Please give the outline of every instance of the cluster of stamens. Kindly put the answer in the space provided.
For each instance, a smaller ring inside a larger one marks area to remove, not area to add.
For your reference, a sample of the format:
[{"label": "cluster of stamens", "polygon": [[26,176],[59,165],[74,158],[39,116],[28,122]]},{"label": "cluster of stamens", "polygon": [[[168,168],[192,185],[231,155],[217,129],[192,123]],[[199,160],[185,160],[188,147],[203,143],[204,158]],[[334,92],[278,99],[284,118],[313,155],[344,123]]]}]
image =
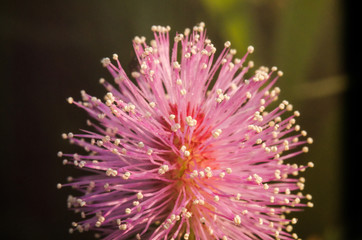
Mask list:
[{"label": "cluster of stamens", "polygon": [[313,207],[311,194],[302,194],[305,186],[305,177],[294,178],[314,165],[311,161],[305,165],[288,162],[291,157],[310,151],[306,145],[314,142],[296,123],[300,113],[293,110],[293,106],[285,100],[268,112],[268,106],[279,99],[280,89],[272,86],[284,74],[276,68],[259,67],[249,78],[245,76],[255,65],[251,61],[245,64],[247,56],[255,51],[250,45],[242,58],[235,58],[236,50],[230,49],[231,43],[227,40],[219,57],[215,56],[216,48],[205,35],[204,24],[200,24],[175,36],[173,47],[170,51],[169,36],[170,27],[152,26],[155,38],[148,46],[145,37],[135,37],[133,42],[140,68],[130,74],[138,84],[133,83],[119,63],[117,54],[113,54],[114,65],[109,58],[102,59],[101,63],[112,75],[119,91],[103,78],[99,81],[108,91],[102,100],[81,91],[82,101],[77,102],[70,97],[68,102],[86,110],[95,121],[87,120],[87,125],[94,128],[94,132],[86,131],[80,134],[64,133],[61,137],[84,148],[84,154],[66,154],[59,152],[58,157],[64,158],[63,163],[90,170],[96,174],[75,178],[69,178],[67,182],[56,187],[70,186],[84,193],[81,198],[69,196],[68,207],[81,214],[82,220],[72,224],[70,232],[79,231],[98,230],[97,235],[110,239],[121,239],[132,237],[139,239],[237,239],[273,237],[277,239],[298,239],[292,225],[298,223],[296,218],[287,219],[287,214],[306,206]]}]

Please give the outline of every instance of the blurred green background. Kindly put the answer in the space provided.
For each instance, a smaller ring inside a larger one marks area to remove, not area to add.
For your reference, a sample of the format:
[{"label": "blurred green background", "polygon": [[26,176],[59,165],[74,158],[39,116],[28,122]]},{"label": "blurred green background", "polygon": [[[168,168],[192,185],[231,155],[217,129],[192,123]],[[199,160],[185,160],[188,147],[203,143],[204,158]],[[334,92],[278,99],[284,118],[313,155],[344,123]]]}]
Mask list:
[{"label": "blurred green background", "polygon": [[3,210],[7,220],[4,228],[10,239],[88,239],[90,235],[75,234],[71,236],[67,232],[74,215],[66,210],[66,199],[69,192],[56,190],[56,183],[65,181],[67,176],[79,174],[75,169],[64,167],[56,156],[58,150],[69,152],[75,150],[60,138],[61,133],[85,128],[86,115],[79,110],[65,103],[67,96],[80,97],[79,90],[84,89],[91,94],[102,96],[106,91],[97,83],[100,77],[111,78],[99,63],[101,58],[117,53],[126,70],[132,58],[132,40],[135,35],[152,38],[151,25],[170,25],[173,33],[193,26],[201,21],[205,22],[209,37],[219,51],[227,40],[231,41],[233,48],[237,49],[239,58],[244,54],[248,45],[254,45],[255,51],[251,58],[257,66],[277,66],[285,73],[277,85],[282,88],[281,100],[287,99],[302,113],[298,123],[315,139],[309,153],[299,157],[297,161],[313,161],[316,167],[306,172],[306,191],[313,195],[314,207],[297,214],[299,221],[295,228],[299,236],[308,240],[331,239],[346,239],[348,221],[344,213],[343,202],[345,173],[343,159],[344,144],[343,137],[345,98],[349,83],[344,63],[344,7],[339,0],[193,0],[117,1],[37,1],[9,1],[1,7],[1,68],[2,72],[0,100],[3,104],[1,125],[4,142],[2,151],[5,155],[1,174],[5,184],[6,204]]}]

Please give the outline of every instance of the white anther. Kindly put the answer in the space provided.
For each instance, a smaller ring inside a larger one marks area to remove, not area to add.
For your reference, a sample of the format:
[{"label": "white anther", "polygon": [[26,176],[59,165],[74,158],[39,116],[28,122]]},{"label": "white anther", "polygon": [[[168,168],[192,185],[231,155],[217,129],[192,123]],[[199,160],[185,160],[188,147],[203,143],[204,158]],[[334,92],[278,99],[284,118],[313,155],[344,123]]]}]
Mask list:
[{"label": "white anther", "polygon": [[181,152],[185,152],[186,148],[187,147],[183,145],[180,149]]},{"label": "white anther", "polygon": [[214,138],[218,138],[219,136],[222,132],[222,130],[220,129],[216,129],[218,130],[215,130],[212,134]]},{"label": "white anther", "polygon": [[[114,148],[110,151],[113,151],[111,152],[117,155],[120,155],[118,149],[116,148]],[[102,141],[102,143],[103,143],[103,142]]]},{"label": "white anther", "polygon": [[163,165],[159,168],[158,173],[161,175],[165,174],[169,169],[169,166],[165,164],[166,165]]},{"label": "white anther", "polygon": [[150,102],[149,105],[152,109],[153,108],[156,106],[156,103],[154,102]]},{"label": "white anther", "polygon": [[164,171],[167,172],[169,170],[169,166],[165,164],[161,166]]},{"label": "white anther", "polygon": [[66,133],[62,133],[62,135],[61,135],[63,139],[67,139],[67,134]]},{"label": "white anther", "polygon": [[186,122],[188,125],[188,126],[192,127],[196,126],[197,122],[197,120],[192,118],[192,116],[187,116],[186,118]]},{"label": "white anther", "polygon": [[121,224],[121,219],[116,219],[116,222],[118,226]]},{"label": "white anther", "polygon": [[[100,78],[99,81],[100,84],[102,84],[106,81],[105,80],[104,78]],[[92,100],[93,100],[93,99],[92,98]]]},{"label": "white anther", "polygon": [[140,148],[143,148],[144,147],[144,143],[142,142],[140,142],[136,145]]},{"label": "white anther", "polygon": [[198,175],[198,171],[196,170],[192,170],[194,171],[190,174],[194,177],[197,177]]},{"label": "white anther", "polygon": [[246,92],[246,98],[249,99],[252,97],[251,93],[250,92]]},{"label": "white anther", "polygon": [[114,142],[114,143],[117,147],[120,143],[122,141],[119,139],[115,139]]},{"label": "white anther", "polygon": [[258,176],[260,175],[254,174],[253,176],[255,180],[255,181],[257,184],[261,184],[262,182],[262,177]]},{"label": "white anther", "polygon": [[231,42],[230,41],[226,41],[224,44],[225,49],[226,48],[229,48],[231,46]]},{"label": "white anther", "polygon": [[130,214],[132,210],[130,208],[126,208],[125,211],[126,214]]},{"label": "white anther", "polygon": [[135,72],[135,71],[131,73],[131,76],[134,78],[138,78],[142,75],[138,72]]},{"label": "white anther", "polygon": [[239,215],[236,215],[234,218],[234,222],[236,225],[240,225],[241,223],[241,219]]},{"label": "white anther", "polygon": [[129,178],[131,175],[131,173],[129,172],[125,172],[122,176],[123,179],[125,180],[129,179]]},{"label": "white anther", "polygon": [[119,224],[119,229],[122,230],[126,230],[127,228],[127,224],[121,224],[120,226]]},{"label": "white anther", "polygon": [[272,152],[277,152],[277,146],[273,146],[270,148]]},{"label": "white anther", "polygon": [[96,221],[95,225],[96,227],[100,227],[102,223],[100,221]]},{"label": "white anther", "polygon": [[103,223],[105,220],[106,219],[102,216],[99,216],[98,219],[99,222]]},{"label": "white anther", "polygon": [[173,61],[173,66],[175,69],[179,69],[180,68],[180,64],[176,61],[174,63]]},{"label": "white anther", "polygon": [[181,89],[180,91],[181,95],[185,95],[186,93],[186,89]]},{"label": "white anther", "polygon": [[254,51],[254,47],[250,45],[247,49],[247,50],[249,53],[253,53]]},{"label": "white anther", "polygon": [[146,70],[148,67],[146,63],[142,63],[141,65],[141,69],[142,69],[141,71],[142,73],[142,70]]},{"label": "white anther", "polygon": [[302,149],[303,152],[306,153],[309,151],[309,148],[306,146],[305,145]]},{"label": "white anther", "polygon": [[147,151],[147,155],[150,155],[148,156],[152,155],[153,151],[152,149],[148,149]]},{"label": "white anther", "polygon": [[171,127],[171,129],[174,133],[175,132],[182,127],[181,126],[179,123],[177,123],[175,124]]},{"label": "white anther", "polygon": [[143,199],[143,194],[140,192],[138,192],[137,195],[137,199],[139,200]]},{"label": "white anther", "polygon": [[309,200],[313,199],[312,198],[312,195],[310,194],[306,194],[306,198]]},{"label": "white anther", "polygon": [[106,172],[106,175],[109,176],[113,176],[114,177],[118,175],[118,174],[117,170],[113,170],[112,168],[108,168]]},{"label": "white anther", "polygon": [[107,56],[105,59],[104,57],[101,61],[101,62],[104,68],[105,67],[106,67],[111,63],[109,58]]},{"label": "white anther", "polygon": [[127,152],[128,151],[124,148],[122,148],[121,151],[122,154],[126,154]]}]

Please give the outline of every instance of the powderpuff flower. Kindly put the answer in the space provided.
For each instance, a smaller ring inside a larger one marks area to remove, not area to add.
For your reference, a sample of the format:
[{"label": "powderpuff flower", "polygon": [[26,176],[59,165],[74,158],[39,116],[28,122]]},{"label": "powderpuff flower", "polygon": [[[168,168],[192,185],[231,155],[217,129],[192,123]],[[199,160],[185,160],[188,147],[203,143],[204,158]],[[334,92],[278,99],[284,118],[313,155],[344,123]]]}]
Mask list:
[{"label": "powderpuff flower", "polygon": [[215,55],[216,48],[207,37],[203,22],[176,35],[170,47],[170,27],[152,26],[155,38],[147,45],[145,37],[134,37],[133,44],[140,67],[127,76],[115,53],[112,61],[105,57],[101,62],[109,71],[118,87],[114,87],[103,78],[99,81],[108,91],[102,100],[81,91],[82,102],[68,98],[68,102],[86,110],[92,118],[86,122],[93,130],[85,130],[77,134],[63,134],[63,138],[83,148],[82,152],[69,154],[58,152],[59,157],[64,157],[63,163],[81,168],[90,174],[70,179],[67,183],[58,184],[58,188],[67,186],[78,190],[80,194],[68,196],[68,207],[81,215],[80,220],[71,224],[70,232],[94,230],[97,236],[106,239],[235,239],[298,239],[291,226],[297,222],[297,218],[288,219],[288,214],[307,206],[312,207],[311,195],[302,193],[305,181],[304,177],[295,177],[309,167],[313,167],[313,162],[303,165],[289,162],[291,158],[308,150],[307,144],[313,141],[296,123],[296,118],[300,115],[287,100],[275,104],[281,89],[273,86],[282,73],[275,68],[261,67],[252,72],[253,62],[246,62],[246,57],[255,50],[250,45],[242,58],[235,58],[236,50],[230,48],[230,41],[226,42],[219,56]]}]

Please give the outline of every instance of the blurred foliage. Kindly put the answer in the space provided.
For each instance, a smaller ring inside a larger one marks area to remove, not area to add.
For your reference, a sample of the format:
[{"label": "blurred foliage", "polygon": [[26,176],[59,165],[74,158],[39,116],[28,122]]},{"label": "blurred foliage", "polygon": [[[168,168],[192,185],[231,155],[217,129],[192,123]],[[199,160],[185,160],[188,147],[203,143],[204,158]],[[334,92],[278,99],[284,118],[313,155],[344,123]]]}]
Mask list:
[{"label": "blurred foliage", "polygon": [[[253,57],[257,64],[264,64],[268,66],[276,65],[287,74],[288,80],[280,83],[290,85],[287,95],[289,99],[309,97],[308,93],[301,96],[298,92],[303,83],[333,77],[342,73],[339,60],[341,48],[341,22],[340,4],[338,0],[322,0],[318,1],[310,0],[297,1],[285,0],[229,0],[225,1],[215,0],[202,0],[206,10],[209,12],[213,26],[226,38],[231,40],[233,47],[242,52],[251,43],[256,49]],[[322,84],[318,90],[330,92],[334,94],[345,90],[345,78],[338,75],[338,79],[334,79],[333,90],[324,90],[328,85]],[[314,95],[312,97],[319,97]]]}]

